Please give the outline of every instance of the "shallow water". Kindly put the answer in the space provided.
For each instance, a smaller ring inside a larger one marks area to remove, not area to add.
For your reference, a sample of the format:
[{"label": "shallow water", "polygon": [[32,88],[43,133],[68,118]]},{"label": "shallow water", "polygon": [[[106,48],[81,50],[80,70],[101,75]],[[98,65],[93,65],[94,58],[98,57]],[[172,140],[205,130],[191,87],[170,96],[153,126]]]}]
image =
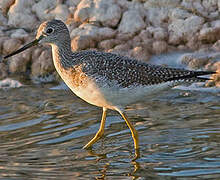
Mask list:
[{"label": "shallow water", "polygon": [[140,148],[141,158],[135,162],[131,162],[133,154],[133,143],[130,132],[122,118],[116,112],[112,111],[108,112],[107,120],[104,137],[96,143],[91,151],[81,149],[93,136],[99,127],[102,109],[88,104],[77,97],[67,90],[58,90],[50,89],[55,85],[28,85],[17,89],[0,90],[0,178],[9,180],[14,179],[119,179],[204,179],[211,178],[220,179],[220,91],[185,91],[176,89],[165,92],[159,96],[146,100],[145,102],[132,105],[127,108],[127,114],[139,132],[140,140]]}]

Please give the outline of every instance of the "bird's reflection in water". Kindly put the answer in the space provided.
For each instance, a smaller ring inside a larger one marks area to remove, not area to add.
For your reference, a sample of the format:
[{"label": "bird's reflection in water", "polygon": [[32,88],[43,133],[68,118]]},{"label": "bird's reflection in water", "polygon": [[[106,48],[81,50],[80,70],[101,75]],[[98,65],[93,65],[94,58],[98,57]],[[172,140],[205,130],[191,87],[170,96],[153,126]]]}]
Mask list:
[{"label": "bird's reflection in water", "polygon": [[133,180],[137,179],[138,178],[140,177],[136,175],[137,171],[140,170],[140,163],[135,161],[132,161],[131,163],[134,167],[134,168],[133,172],[128,174],[128,176],[132,177]]},{"label": "bird's reflection in water", "polygon": [[107,153],[97,153],[93,150],[92,149],[92,148],[88,149],[87,150],[89,156],[93,156],[97,157],[96,161],[98,162],[99,161],[102,159],[106,159],[107,157]]},{"label": "bird's reflection in water", "polygon": [[[129,172],[125,175],[130,177],[134,180],[138,178],[139,176],[136,175],[136,173],[140,168],[140,163],[135,161],[134,160],[133,158],[130,163],[133,167],[133,168],[132,172]],[[93,156],[97,158],[96,161],[97,162],[101,161],[99,160],[107,159],[107,153],[97,153],[93,150],[91,149],[93,148],[91,148],[87,150],[89,156]],[[101,180],[106,178],[106,175],[108,171],[110,164],[110,163],[106,162],[108,163],[105,163],[102,169],[103,170],[99,170],[100,174],[99,176],[95,177],[96,179]]]}]

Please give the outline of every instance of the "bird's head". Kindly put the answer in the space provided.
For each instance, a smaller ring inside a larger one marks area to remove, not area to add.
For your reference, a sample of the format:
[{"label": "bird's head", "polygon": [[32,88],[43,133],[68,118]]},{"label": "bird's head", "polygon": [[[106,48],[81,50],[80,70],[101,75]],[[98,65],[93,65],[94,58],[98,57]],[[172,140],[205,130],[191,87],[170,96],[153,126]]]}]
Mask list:
[{"label": "bird's head", "polygon": [[38,29],[36,37],[36,39],[40,45],[42,43],[56,44],[60,42],[68,35],[69,35],[69,32],[65,24],[60,20],[50,20],[52,21],[47,21],[41,24]]},{"label": "bird's head", "polygon": [[70,40],[68,28],[66,26],[61,20],[57,20],[53,19],[55,20],[47,21],[45,22],[40,25],[37,32],[36,39],[33,41],[27,44],[21,48],[4,57],[4,59],[5,59],[21,52],[31,47],[36,45],[45,43],[58,45],[64,43],[68,43]]}]

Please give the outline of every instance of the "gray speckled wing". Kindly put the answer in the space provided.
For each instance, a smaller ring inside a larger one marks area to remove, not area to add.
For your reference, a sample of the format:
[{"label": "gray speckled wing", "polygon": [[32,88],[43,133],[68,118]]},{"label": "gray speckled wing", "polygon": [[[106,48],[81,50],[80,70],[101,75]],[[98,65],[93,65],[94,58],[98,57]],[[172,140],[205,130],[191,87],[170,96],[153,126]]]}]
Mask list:
[{"label": "gray speckled wing", "polygon": [[208,79],[206,78],[196,77],[198,76],[212,73],[213,72],[196,71],[192,71],[181,69],[163,67],[163,66],[152,65],[144,63],[128,57],[122,56],[115,54],[102,52],[92,51],[82,51],[74,53],[74,60],[79,63],[83,65],[83,71],[90,77],[96,79],[96,81],[100,81],[108,83],[114,82],[117,86],[121,87],[138,86],[143,85],[145,86],[159,84],[164,82],[173,81],[178,81],[182,82],[186,81],[203,81]]}]

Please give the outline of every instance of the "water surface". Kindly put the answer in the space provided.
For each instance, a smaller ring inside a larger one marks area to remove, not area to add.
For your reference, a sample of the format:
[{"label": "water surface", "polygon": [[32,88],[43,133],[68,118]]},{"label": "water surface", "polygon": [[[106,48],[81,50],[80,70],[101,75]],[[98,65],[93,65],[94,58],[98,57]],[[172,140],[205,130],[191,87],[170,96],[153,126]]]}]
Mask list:
[{"label": "water surface", "polygon": [[220,178],[220,95],[219,91],[202,91],[199,89],[195,91],[184,91],[180,88],[175,89],[165,92],[157,97],[146,99],[145,102],[128,106],[127,113],[132,122],[139,132],[141,158],[135,162],[131,162],[133,154],[133,143],[130,132],[122,118],[116,112],[112,111],[108,112],[104,138],[97,142],[91,151],[81,149],[93,136],[99,127],[102,111],[100,108],[90,105],[78,98],[67,90],[57,90],[51,89],[55,85],[28,85],[23,87],[14,89],[0,90],[0,178],[9,180],[14,179],[131,179],[204,179],[212,178],[216,179]]}]

